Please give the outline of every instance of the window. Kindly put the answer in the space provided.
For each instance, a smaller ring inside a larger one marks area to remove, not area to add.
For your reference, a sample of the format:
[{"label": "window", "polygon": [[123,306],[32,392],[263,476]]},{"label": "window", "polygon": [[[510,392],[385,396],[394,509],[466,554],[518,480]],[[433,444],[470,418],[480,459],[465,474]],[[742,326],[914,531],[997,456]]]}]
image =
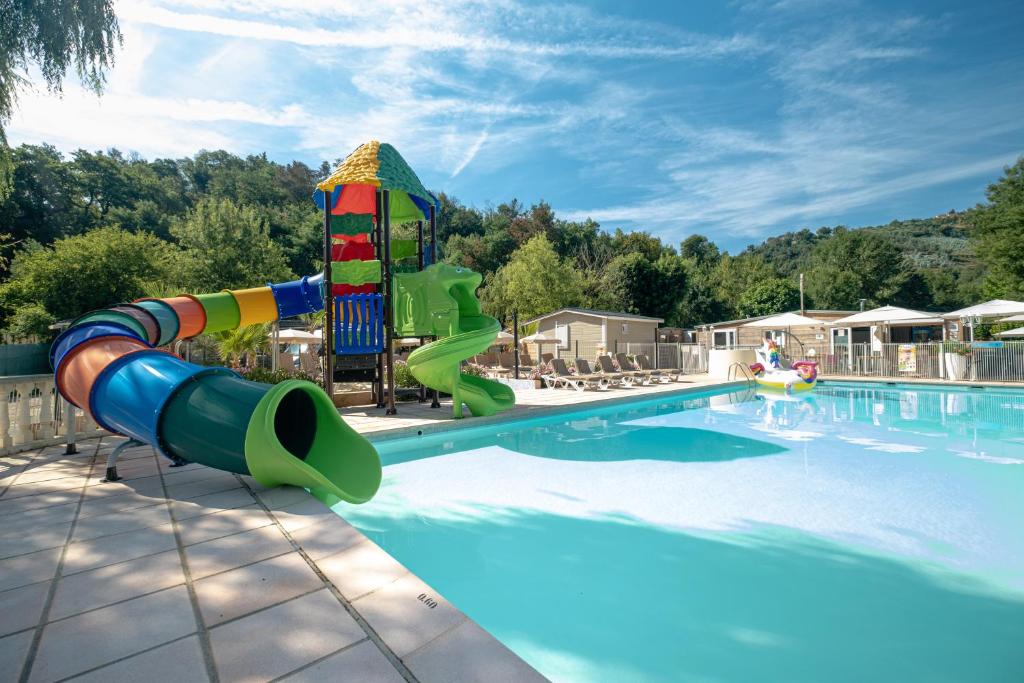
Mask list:
[{"label": "window", "polygon": [[736,345],[736,333],[735,329],[725,329],[723,330],[716,330],[713,332],[712,345],[715,348],[730,348]]},{"label": "window", "polygon": [[629,324],[627,323],[622,323],[621,326],[621,331],[624,335],[629,333]]},{"label": "window", "polygon": [[565,349],[569,347],[569,328],[568,324],[555,322],[555,337],[558,341],[559,348]]}]

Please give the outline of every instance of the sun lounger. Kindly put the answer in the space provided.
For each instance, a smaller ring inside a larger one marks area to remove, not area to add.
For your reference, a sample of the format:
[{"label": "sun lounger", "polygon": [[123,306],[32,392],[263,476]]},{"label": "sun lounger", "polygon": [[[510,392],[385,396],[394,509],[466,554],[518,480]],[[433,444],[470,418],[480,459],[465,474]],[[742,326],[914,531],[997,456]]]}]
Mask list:
[{"label": "sun lounger", "polygon": [[[671,369],[665,369],[657,371],[661,373],[661,377],[668,381],[678,381],[682,375],[682,371]],[[638,354],[636,357],[637,364],[640,370],[644,371],[655,370],[652,366],[649,358],[643,354]]]},{"label": "sun lounger", "polygon": [[551,359],[552,373],[541,376],[551,389],[559,387],[571,388],[581,391],[589,388],[605,390],[608,386],[608,378],[602,375],[588,375],[572,374],[566,365],[564,359]]},{"label": "sun lounger", "polygon": [[659,370],[650,369],[644,370],[633,364],[625,353],[616,353],[616,359],[621,370],[633,372],[638,375],[643,376],[649,381],[662,381],[662,374]]},{"label": "sun lounger", "polygon": [[625,377],[620,373],[598,373],[594,372],[590,365],[589,361],[578,357],[575,361],[575,366],[578,372],[585,375],[594,375],[606,378],[610,387],[618,385],[625,387],[630,386],[624,382]]},{"label": "sun lounger", "polygon": [[602,355],[597,358],[598,365],[602,374],[609,377],[616,377],[624,387],[630,387],[638,381],[643,382],[647,379],[643,374],[616,369],[610,356],[606,355]]}]

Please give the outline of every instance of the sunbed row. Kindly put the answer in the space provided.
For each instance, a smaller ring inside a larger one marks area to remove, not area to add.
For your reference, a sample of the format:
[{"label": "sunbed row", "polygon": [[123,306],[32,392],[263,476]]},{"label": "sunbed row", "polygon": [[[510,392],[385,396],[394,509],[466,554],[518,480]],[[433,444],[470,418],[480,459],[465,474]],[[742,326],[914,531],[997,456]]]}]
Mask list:
[{"label": "sunbed row", "polygon": [[654,369],[646,355],[637,354],[635,366],[625,353],[618,353],[614,363],[609,355],[602,355],[597,358],[598,371],[594,371],[588,360],[580,358],[575,359],[575,372],[570,371],[563,359],[552,359],[550,363],[551,372],[541,375],[550,388],[571,388],[581,392],[586,389],[605,390],[616,387],[628,388],[637,385],[646,385],[654,383],[665,383],[677,381],[682,377],[681,371],[668,369],[662,370]]}]

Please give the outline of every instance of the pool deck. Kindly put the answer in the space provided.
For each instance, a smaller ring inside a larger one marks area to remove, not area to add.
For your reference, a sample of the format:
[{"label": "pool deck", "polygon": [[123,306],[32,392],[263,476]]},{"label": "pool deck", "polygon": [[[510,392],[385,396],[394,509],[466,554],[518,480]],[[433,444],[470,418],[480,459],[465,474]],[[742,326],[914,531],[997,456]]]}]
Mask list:
[{"label": "pool deck", "polygon": [[[542,676],[407,569],[303,489],[288,487],[266,489],[250,478],[195,465],[173,468],[149,447],[126,449],[118,468],[122,481],[103,482],[106,456],[123,438],[110,436],[78,443],[78,454],[67,455],[62,445],[0,458],[0,669],[8,681],[247,681],[470,682],[543,681]],[[517,408],[494,418],[452,419],[450,403],[433,410],[428,404],[399,403],[397,416],[385,416],[382,409],[342,408],[341,413],[358,431],[385,438],[578,409],[581,405],[726,386],[723,381],[693,375],[684,382],[610,391],[532,390],[517,392]]]}]

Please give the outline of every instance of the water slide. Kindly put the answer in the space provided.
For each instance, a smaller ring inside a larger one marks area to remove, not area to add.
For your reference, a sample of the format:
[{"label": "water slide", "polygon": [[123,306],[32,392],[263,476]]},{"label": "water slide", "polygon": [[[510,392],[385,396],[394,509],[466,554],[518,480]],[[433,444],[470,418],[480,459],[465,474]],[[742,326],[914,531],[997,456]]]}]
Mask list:
[{"label": "water slide", "polygon": [[58,390],[65,399],[88,412],[101,427],[150,445],[172,460],[192,462],[251,476],[265,486],[288,484],[307,488],[329,505],[340,500],[361,504],[373,497],[381,481],[381,462],[375,449],[367,440],[346,424],[325,392],[313,383],[291,379],[273,386],[247,381],[229,368],[198,366],[157,348],[178,340],[317,311],[323,309],[323,275],[262,287],[191,296],[141,300],[94,311],[77,318],[55,341],[50,352]]},{"label": "water slide", "polygon": [[493,345],[501,327],[497,320],[482,314],[475,292],[481,282],[481,274],[466,269],[445,264],[436,264],[416,273],[395,275],[394,315],[396,336],[436,336],[442,338],[414,350],[406,360],[412,375],[424,386],[451,394],[453,398],[453,414],[457,419],[463,417],[463,402],[476,417],[491,415],[514,406],[515,396],[511,387],[496,381],[460,373],[460,362],[484,351]]}]

